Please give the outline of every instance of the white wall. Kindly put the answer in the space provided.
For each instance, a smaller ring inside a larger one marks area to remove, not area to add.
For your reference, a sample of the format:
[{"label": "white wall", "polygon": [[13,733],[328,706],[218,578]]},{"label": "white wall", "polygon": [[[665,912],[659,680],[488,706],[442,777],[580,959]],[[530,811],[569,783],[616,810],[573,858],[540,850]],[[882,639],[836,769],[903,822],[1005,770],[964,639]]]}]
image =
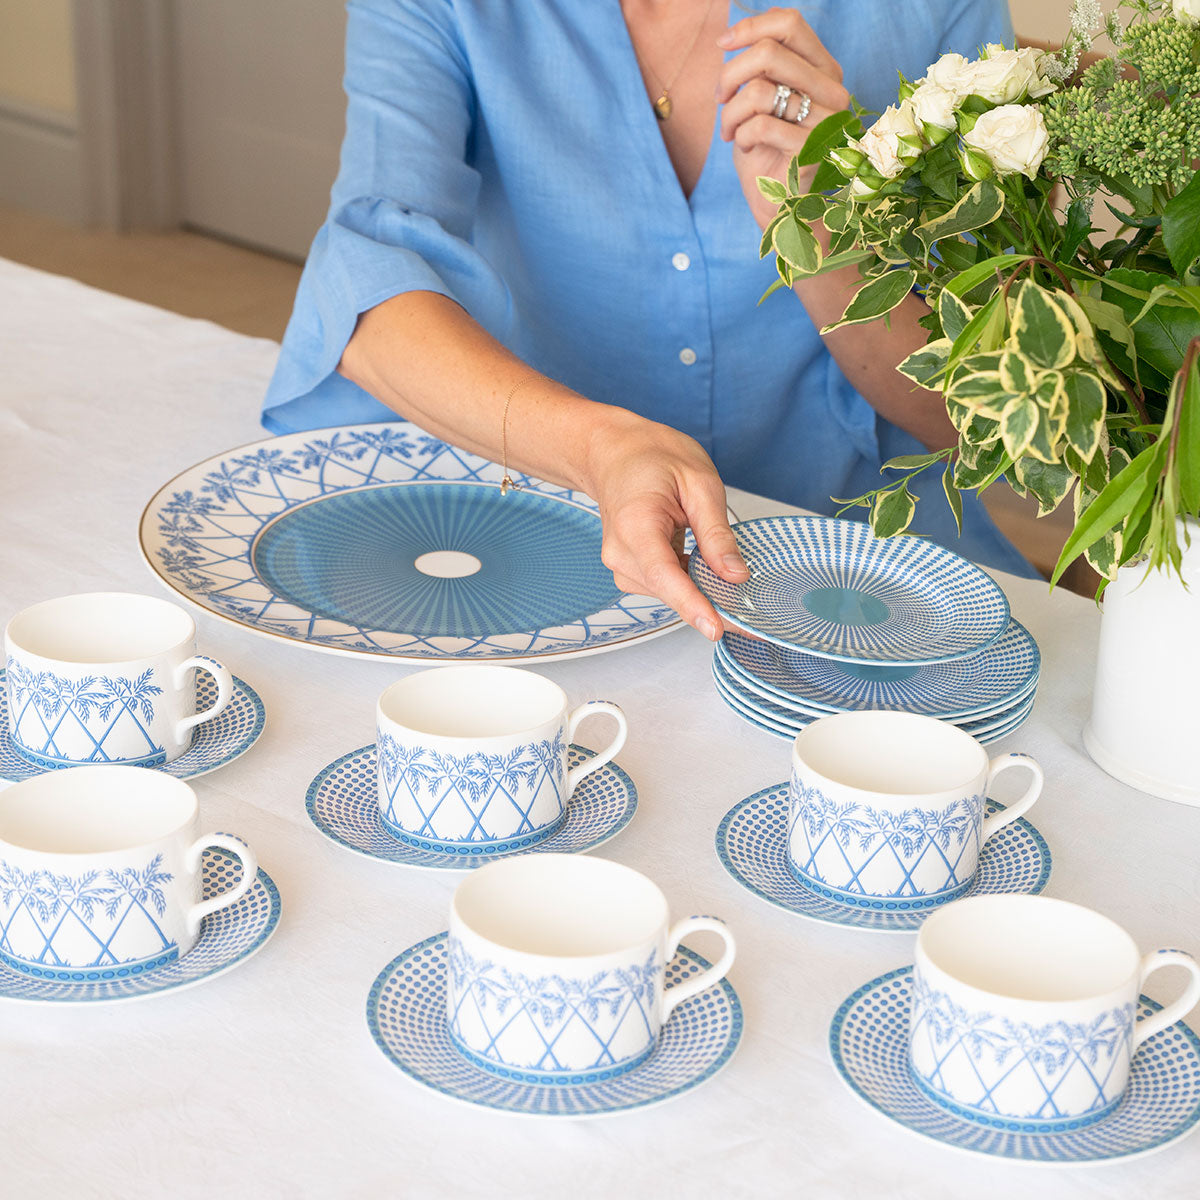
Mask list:
[{"label": "white wall", "polygon": [[[1069,28],[1073,0],[1009,0],[1014,27],[1019,37],[1060,44],[1064,41]],[[1101,7],[1106,14],[1116,8],[1118,0],[1101,0]],[[1106,51],[1110,46],[1106,39],[1096,43],[1096,50]]]}]

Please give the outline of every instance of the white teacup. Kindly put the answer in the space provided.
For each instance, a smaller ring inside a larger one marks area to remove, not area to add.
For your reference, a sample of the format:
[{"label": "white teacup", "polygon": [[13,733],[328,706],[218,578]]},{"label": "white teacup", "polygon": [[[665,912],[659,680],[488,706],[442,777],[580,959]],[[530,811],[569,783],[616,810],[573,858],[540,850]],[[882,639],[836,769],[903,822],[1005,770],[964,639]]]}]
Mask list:
[{"label": "white teacup", "polygon": [[[1189,953],[1163,949],[1141,956],[1131,937],[1115,922],[1085,907],[1046,897],[1005,895],[972,897],[947,906],[928,917],[918,933],[910,1031],[910,1065],[920,1089],[959,1116],[987,1125],[1029,1132],[1056,1132],[1084,1127],[1112,1113],[1128,1084],[1131,1057],[1147,1039],[1183,1017],[1200,999],[1200,965]],[[1183,997],[1153,1015],[1137,1019],[1139,992],[1150,973],[1169,965],[1183,965],[1193,976]]]},{"label": "white teacup", "polygon": [[[257,870],[255,856],[241,841],[221,834],[199,835],[197,798],[189,785],[159,772],[112,765],[73,768],[41,774],[0,792],[0,956],[10,967],[35,978],[71,981],[100,980],[135,976],[173,961],[193,949],[204,917],[239,900],[253,884]],[[217,846],[235,855],[243,865],[241,882],[221,895],[202,901],[201,859],[205,847]]]},{"label": "white teacup", "polygon": [[[183,609],[161,598],[125,593],[93,593],[68,596],[36,604],[13,616],[5,631],[6,675],[10,737],[15,748],[36,764],[50,768],[86,763],[116,763],[154,767],[173,760],[190,749],[195,726],[216,716],[232,697],[232,679],[226,667],[196,652],[196,623]],[[207,670],[217,681],[218,694],[213,706],[196,714],[195,669]]]},{"label": "white teacup", "polygon": [[[723,979],[735,957],[734,941],[725,924],[712,917],[693,917],[669,926],[668,905],[661,891],[644,875],[612,861],[586,856],[538,854],[493,861],[459,884],[452,901],[448,948],[447,1012],[449,1032],[459,1051],[476,1065],[508,1079],[547,1084],[592,1082],[617,1075],[640,1064],[654,1051],[661,1028],[677,1005]],[[668,988],[663,977],[682,936],[701,929],[720,933],[726,950],[715,966]]]},{"label": "white teacup", "polygon": [[[858,907],[908,911],[932,908],[964,894],[973,884],[982,843],[1030,809],[1040,794],[1044,775],[1037,763],[1026,755],[1010,754],[990,760],[979,742],[955,726],[929,717],[906,713],[866,711],[824,716],[799,733],[793,745],[789,806],[788,862],[801,883],[830,900]],[[1003,771],[1021,765],[1034,776],[1024,795],[998,814],[983,816],[992,781]]]},{"label": "white teacup", "polygon": [[[628,726],[617,705],[595,700],[571,709],[561,687],[534,672],[502,666],[462,665],[417,672],[384,690],[377,703],[377,792],[382,824],[397,838],[426,849],[456,851],[486,849],[492,852],[531,845],[551,834],[565,816],[567,802],[582,779],[610,761],[623,747]],[[567,750],[577,728],[586,717],[606,712],[618,722],[617,734],[604,750],[568,771]]]}]

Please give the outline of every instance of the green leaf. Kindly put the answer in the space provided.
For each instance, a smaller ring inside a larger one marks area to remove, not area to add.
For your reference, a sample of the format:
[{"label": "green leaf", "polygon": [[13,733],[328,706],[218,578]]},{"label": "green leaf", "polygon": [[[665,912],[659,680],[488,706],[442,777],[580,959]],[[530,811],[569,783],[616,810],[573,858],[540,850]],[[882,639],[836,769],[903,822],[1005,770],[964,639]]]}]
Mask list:
[{"label": "green leaf", "polygon": [[1069,563],[1124,521],[1146,495],[1152,496],[1165,459],[1166,443],[1160,440],[1143,451],[1127,466],[1113,477],[1107,485],[1079,516],[1074,529],[1067,539],[1051,577],[1051,585],[1056,583]]},{"label": "green leaf", "polygon": [[1104,425],[1106,406],[1106,392],[1100,380],[1089,372],[1080,371],[1066,374],[1063,379],[1063,387],[1067,400],[1067,409],[1065,434],[1070,444],[1085,462],[1090,462],[1096,451]]},{"label": "green leaf", "polygon": [[916,279],[915,270],[906,268],[888,272],[872,280],[859,290],[851,300],[841,318],[820,331],[826,333],[844,326],[875,320],[889,312],[903,301],[911,291]]},{"label": "green leaf", "polygon": [[954,464],[953,482],[959,490],[977,490],[985,488],[1005,471],[1011,464],[1011,460],[1005,451],[1002,442],[998,440],[990,445],[980,447],[974,465],[969,465],[961,458]]},{"label": "green leaf", "polygon": [[829,162],[823,161],[817,169],[809,189],[809,193],[816,194],[834,191],[843,185],[845,181],[838,170]]},{"label": "green leaf", "polygon": [[[1132,329],[1138,359],[1147,364],[1169,381],[1180,368],[1186,347],[1191,338],[1200,335],[1200,313],[1188,307],[1158,303]],[[1130,323],[1137,315],[1156,286],[1174,284],[1170,276],[1118,267],[1102,278],[1103,298],[1119,306]],[[1143,386],[1150,386],[1150,381],[1142,377]]]},{"label": "green leaf", "polygon": [[999,379],[1003,389],[1014,394],[1030,396],[1037,390],[1036,369],[1032,360],[1017,350],[1008,350],[1003,353],[1000,362]]},{"label": "green leaf", "polygon": [[1200,515],[1200,365],[1196,365],[1184,382],[1179,396],[1178,433],[1176,448],[1176,468],[1179,482],[1180,500],[1183,510],[1190,515]]},{"label": "green leaf", "polygon": [[1069,493],[1076,480],[1075,476],[1063,463],[1047,463],[1025,456],[1014,464],[1015,473],[1022,487],[1037,499],[1039,506],[1039,518],[1056,510]]},{"label": "green leaf", "polygon": [[808,166],[822,162],[828,151],[838,145],[845,144],[848,138],[860,136],[863,131],[861,122],[850,110],[840,110],[821,120],[809,133],[804,145],[792,161],[799,167]]},{"label": "green leaf", "polygon": [[1080,246],[1088,237],[1091,231],[1091,223],[1088,207],[1082,199],[1077,199],[1068,206],[1067,217],[1062,230],[1062,238],[1056,257],[1059,262],[1068,263],[1073,259]]},{"label": "green leaf", "polygon": [[784,185],[771,177],[759,176],[756,181],[759,192],[769,201],[777,205],[787,199],[787,191]]},{"label": "green leaf", "polygon": [[986,279],[995,276],[998,271],[1002,273],[1017,266],[1028,259],[1028,255],[1005,254],[987,258],[962,271],[956,278],[946,285],[946,289],[962,298]]},{"label": "green leaf", "polygon": [[930,452],[898,456],[887,461],[880,467],[880,474],[890,469],[914,471],[925,468],[946,457],[947,451]]},{"label": "green leaf", "polygon": [[871,527],[876,536],[883,537],[893,536],[906,530],[909,526],[915,511],[915,498],[908,493],[907,483],[903,483],[893,490],[880,492],[877,496],[870,515]]},{"label": "green leaf", "polygon": [[814,234],[807,224],[790,218],[783,221],[775,228],[772,241],[777,254],[791,267],[802,274],[813,274],[819,269],[821,261],[820,247]]},{"label": "green leaf", "polygon": [[787,286],[782,278],[776,278],[758,300],[757,305],[761,305],[768,297],[778,290]]},{"label": "green leaf", "polygon": [[1008,402],[1000,416],[1001,434],[1005,450],[1012,459],[1016,460],[1026,453],[1037,431],[1041,410],[1034,400],[1024,395],[1018,395]]},{"label": "green leaf", "polygon": [[1200,172],[1193,174],[1189,184],[1168,202],[1162,213],[1162,231],[1164,243],[1172,264],[1178,274],[1183,276],[1196,258],[1200,255]]},{"label": "green leaf", "polygon": [[938,316],[945,336],[953,340],[965,329],[972,316],[971,310],[953,293],[944,289],[938,298],[937,308]]},{"label": "green leaf", "polygon": [[897,371],[921,387],[935,389],[944,373],[947,365],[951,343],[950,338],[940,338],[928,343],[908,356],[898,365]]},{"label": "green leaf", "polygon": [[[981,342],[986,331],[990,342],[993,338],[998,313],[1001,323],[1006,320],[1002,296],[998,291],[976,312],[961,333],[954,339],[949,360],[952,367],[957,365],[965,356],[970,355]],[[982,348],[989,350],[993,348],[989,345]],[[1001,338],[1003,333],[1003,328],[1001,324]]]},{"label": "green leaf", "polygon": [[978,181],[947,213],[919,224],[914,231],[929,252],[939,239],[973,231],[991,223],[1002,213],[1004,206],[1004,197],[999,187],[989,180]]},{"label": "green leaf", "polygon": [[962,534],[962,522],[963,510],[961,494],[959,490],[955,485],[953,479],[953,471],[948,468],[943,472],[942,479],[943,488],[952,512],[955,518],[957,530],[960,538]]},{"label": "green leaf", "polygon": [[811,224],[823,217],[827,203],[823,196],[810,194],[805,194],[792,201],[791,208],[794,219],[801,220]]},{"label": "green leaf", "polygon": [[788,212],[778,212],[768,223],[764,229],[760,242],[759,258],[764,258],[769,254],[774,252],[774,237],[776,229],[785,221],[790,219]]},{"label": "green leaf", "polygon": [[1063,367],[1072,361],[1076,352],[1076,338],[1074,326],[1061,307],[1052,299],[1051,294],[1031,280],[1024,280],[1020,286],[1012,316],[1012,333],[1023,353],[1040,366],[1047,368]]}]

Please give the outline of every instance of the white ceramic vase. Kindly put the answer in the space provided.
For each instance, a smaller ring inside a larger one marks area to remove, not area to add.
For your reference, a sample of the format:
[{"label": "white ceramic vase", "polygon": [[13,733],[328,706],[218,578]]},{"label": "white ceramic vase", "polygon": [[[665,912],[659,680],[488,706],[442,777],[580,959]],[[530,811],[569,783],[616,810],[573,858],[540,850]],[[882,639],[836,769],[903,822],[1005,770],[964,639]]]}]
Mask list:
[{"label": "white ceramic vase", "polygon": [[[1200,523],[1188,517],[1180,521],[1179,538],[1183,552],[1182,579],[1175,572],[1157,571],[1148,574],[1144,564],[1123,567],[1104,593],[1092,715],[1082,737],[1089,755],[1109,774],[1150,795],[1200,806],[1200,587]],[[1183,544],[1187,533],[1191,539],[1190,547]]]}]

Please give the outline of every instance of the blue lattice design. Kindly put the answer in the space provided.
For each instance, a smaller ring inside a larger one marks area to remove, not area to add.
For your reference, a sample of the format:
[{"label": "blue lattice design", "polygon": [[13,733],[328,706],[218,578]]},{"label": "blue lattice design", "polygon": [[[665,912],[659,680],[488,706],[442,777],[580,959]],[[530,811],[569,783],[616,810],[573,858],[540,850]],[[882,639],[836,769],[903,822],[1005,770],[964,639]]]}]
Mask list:
[{"label": "blue lattice design", "polygon": [[470,954],[458,939],[450,938],[448,953],[448,1020],[450,1036],[459,1049],[484,1069],[508,1078],[549,1083],[594,1082],[613,1077],[641,1063],[653,1049],[652,1022],[659,1003],[657,987],[663,970],[655,951],[643,961],[630,961],[617,968],[575,975],[561,972],[531,977]]},{"label": "blue lattice design", "polygon": [[[574,853],[593,849],[617,835],[631,820],[637,808],[637,791],[630,777],[612,761],[580,780],[561,824],[544,840],[528,836],[490,844],[462,844],[451,850],[437,850],[428,842],[398,839],[381,822],[376,785],[376,746],[370,745],[343,755],[318,773],[307,790],[306,807],[311,820],[323,834],[341,846],[376,859],[407,867],[441,870],[470,870],[498,857],[527,852]],[[568,750],[568,769],[578,766],[595,756],[589,749],[571,745]]]},{"label": "blue lattice design", "polygon": [[[278,436],[200,463],[165,485],[148,504],[140,529],[141,547],[149,565],[170,587],[200,607],[263,634],[361,657],[387,656],[416,661],[456,658],[512,660],[599,652],[679,627],[679,617],[658,599],[620,594],[600,564],[598,507],[584,495],[517,474],[520,491],[500,496],[501,466],[432,438],[405,421]],[[482,556],[494,568],[467,578],[414,580],[405,564],[380,557],[372,522],[349,519],[364,508],[390,513],[390,522],[423,510],[430,541],[406,541],[409,553],[456,549],[466,527],[493,520],[523,547],[538,538],[551,553],[506,555],[500,545]],[[587,526],[593,555],[585,569],[576,559],[591,553],[581,541],[566,549],[569,532]],[[389,590],[403,568],[408,588],[400,604]],[[455,508],[454,497],[469,493],[472,500]]]},{"label": "blue lattice design", "polygon": [[715,650],[726,673],[752,692],[808,715],[859,710],[888,710],[917,713],[941,719],[961,721],[1009,710],[1036,688],[1040,670],[1040,652],[1031,634],[1014,619],[1001,639],[977,655],[942,663],[896,667],[871,667],[814,656],[728,631]]},{"label": "blue lattice design", "polygon": [[918,1085],[934,1094],[933,1098],[989,1124],[999,1118],[1016,1120],[1029,1127],[1060,1129],[1069,1122],[1078,1128],[1107,1116],[1120,1099],[1134,1034],[1134,1005],[1115,1006],[1084,1022],[1055,1021],[1036,1023],[1014,1021],[984,1009],[965,1009],[946,993],[932,987],[918,974],[911,987],[911,1066]]},{"label": "blue lattice design", "polygon": [[[655,1053],[635,1068],[597,1082],[551,1084],[509,1079],[475,1065],[458,1050],[451,1038],[446,1019],[447,934],[440,933],[417,944],[389,963],[374,982],[367,1000],[367,1022],[375,1041],[388,1059],[413,1081],[455,1100],[512,1113],[549,1117],[580,1118],[644,1108],[669,1100],[711,1079],[730,1059],[740,1040],[743,1026],[741,1003],[727,979],[680,1003],[663,1028]],[[710,968],[710,963],[683,945],[666,969],[664,981],[669,988]]]},{"label": "blue lattice design", "polygon": [[[911,1012],[912,967],[905,967],[885,974],[856,990],[838,1009],[831,1024],[829,1043],[835,1069],[854,1094],[879,1113],[916,1134],[962,1150],[1032,1164],[1069,1166],[1132,1158],[1159,1150],[1188,1134],[1200,1121],[1200,1038],[1182,1021],[1146,1040],[1134,1058],[1125,1097],[1111,1115],[1094,1123],[1064,1122],[1061,1130],[1032,1129],[1017,1121],[982,1121],[934,1100],[919,1089],[908,1065],[908,1035]],[[1138,1009],[1142,1018],[1160,1010],[1161,1006],[1142,995]]]},{"label": "blue lattice design", "polygon": [[122,763],[128,765],[158,765],[165,761],[165,751],[153,727],[157,699],[164,691],[155,681],[158,673],[151,667],[135,677],[81,673],[62,676],[50,670],[30,668],[15,654],[10,654],[5,673],[10,735],[13,748],[44,769],[83,763]]},{"label": "blue lattice design", "polygon": [[[217,716],[194,727],[192,744],[186,752],[169,763],[143,763],[175,778],[189,779],[220,768],[246,752],[260,738],[265,722],[265,711],[261,700],[253,688],[235,676],[230,702]],[[41,773],[42,768],[33,764],[13,746],[8,730],[7,688],[3,687],[4,671],[0,669],[0,781],[19,782]],[[207,672],[196,672],[196,712],[212,707],[217,695],[217,683]]]},{"label": "blue lattice design", "polygon": [[[712,672],[716,690],[728,707],[749,723],[790,741],[804,728],[825,713],[804,714],[798,710],[791,710],[746,690],[726,669],[715,653],[712,662]],[[1018,701],[1016,708],[976,721],[953,722],[983,745],[988,745],[1014,731],[1028,719],[1036,699],[1036,689]]]},{"label": "blue lattice design", "polygon": [[397,837],[414,839],[430,848],[452,852],[462,844],[490,845],[522,838],[546,838],[563,817],[565,780],[563,732],[560,727],[553,738],[518,745],[504,753],[473,752],[465,755],[442,752],[421,744],[408,745],[388,732],[381,735],[378,745],[381,820]]},{"label": "blue lattice design", "polygon": [[[716,834],[716,851],[723,866],[738,883],[761,898],[799,916],[825,923],[886,933],[909,933],[917,929],[933,907],[918,899],[860,899],[856,905],[824,897],[800,881],[790,869],[787,857],[789,814],[789,785],[785,782],[762,789],[739,802],[723,817]],[[966,895],[1013,893],[1034,895],[1044,890],[1051,872],[1051,852],[1038,830],[1023,817],[995,832],[983,845],[975,878]],[[1004,806],[989,798],[985,815],[1003,811]]]},{"label": "blue lattice design", "polygon": [[830,658],[878,665],[934,663],[976,655],[1000,638],[1011,622],[1008,602],[999,586],[980,568],[939,545],[914,537],[877,539],[864,524],[834,518],[781,516],[736,523],[732,528],[751,575],[747,583],[732,585],[713,573],[699,554],[691,554],[689,571],[698,587],[731,623],[775,643]]},{"label": "blue lattice design", "polygon": [[[37,978],[0,963],[0,1000],[52,1003],[103,1003],[136,999],[202,983],[238,965],[259,950],[277,926],[280,913],[280,896],[272,880],[260,867],[255,883],[239,901],[204,918],[197,943],[186,955],[150,970],[114,967],[101,979],[72,978],[68,980]],[[202,898],[207,899],[230,890],[241,879],[241,865],[234,856],[212,846],[204,851],[202,866]]]},{"label": "blue lattice design", "polygon": [[850,800],[839,801],[825,795],[819,788],[798,786],[793,778],[790,803],[789,836],[792,863],[800,878],[828,898],[858,905],[865,899],[888,898],[940,903],[962,893],[973,879],[980,846],[980,829],[985,796],[961,797],[935,810],[914,805],[900,810]]}]

